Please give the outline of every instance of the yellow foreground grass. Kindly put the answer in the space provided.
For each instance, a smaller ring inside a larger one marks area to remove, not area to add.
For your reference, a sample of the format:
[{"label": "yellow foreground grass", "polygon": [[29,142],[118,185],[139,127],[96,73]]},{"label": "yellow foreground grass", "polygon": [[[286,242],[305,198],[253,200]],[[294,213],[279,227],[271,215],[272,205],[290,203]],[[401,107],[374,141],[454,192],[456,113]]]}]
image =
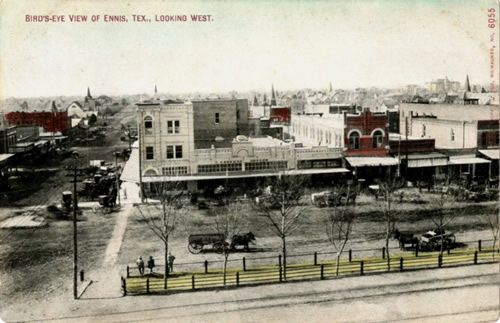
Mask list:
[{"label": "yellow foreground grass", "polygon": [[[253,284],[276,283],[283,281],[317,279],[326,279],[336,277],[336,260],[318,262],[316,265],[312,262],[288,264],[285,277],[285,273],[281,271],[278,265],[270,265],[249,267],[244,271],[242,267],[228,267],[226,273],[226,286],[240,286]],[[171,273],[167,282],[167,291],[186,291],[207,288],[223,287],[223,268],[216,268],[209,271],[199,270]],[[465,265],[498,261],[498,248],[494,253],[492,247],[484,248],[479,252],[473,248],[451,250],[449,254],[445,251],[440,266]],[[391,255],[390,268],[395,272],[402,270],[414,269],[439,268],[439,251],[435,252],[420,252],[418,257],[413,253],[401,253]],[[379,257],[354,258],[350,263],[348,259],[341,259],[339,263],[339,276],[364,274],[368,273],[388,271],[388,261]],[[138,294],[160,292],[165,292],[162,272],[154,274],[136,277],[130,277],[125,280],[127,293]]]}]

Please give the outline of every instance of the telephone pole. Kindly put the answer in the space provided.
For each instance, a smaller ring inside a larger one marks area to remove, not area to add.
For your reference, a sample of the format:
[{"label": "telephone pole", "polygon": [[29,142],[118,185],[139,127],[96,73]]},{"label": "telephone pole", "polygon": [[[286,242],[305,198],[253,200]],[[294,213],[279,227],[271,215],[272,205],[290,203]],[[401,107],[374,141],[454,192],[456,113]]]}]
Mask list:
[{"label": "telephone pole", "polygon": [[78,264],[77,241],[77,183],[78,181],[77,176],[83,176],[82,171],[85,169],[74,167],[70,169],[73,174],[67,174],[67,176],[72,176],[74,180],[70,183],[73,183],[73,243],[74,250],[73,255],[73,293],[74,299],[78,299],[78,290],[77,286],[78,280]]}]

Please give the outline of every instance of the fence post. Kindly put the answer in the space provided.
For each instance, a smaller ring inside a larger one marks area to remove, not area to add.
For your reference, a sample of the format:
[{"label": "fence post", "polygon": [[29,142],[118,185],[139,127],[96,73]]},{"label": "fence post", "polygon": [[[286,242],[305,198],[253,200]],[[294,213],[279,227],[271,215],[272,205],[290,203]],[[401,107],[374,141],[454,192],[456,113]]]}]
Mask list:
[{"label": "fence post", "polygon": [[319,279],[323,280],[324,278],[324,264],[321,264],[321,277],[320,275],[321,278]]},{"label": "fence post", "polygon": [[84,280],[84,270],[81,270],[80,273],[80,281],[83,282]]},{"label": "fence post", "polygon": [[352,262],[352,249],[349,249],[349,262]]},{"label": "fence post", "polygon": [[478,251],[481,252],[482,250],[482,242],[480,238],[478,241]]},{"label": "fence post", "polygon": [[196,276],[192,275],[192,280],[191,278],[192,284],[192,288],[194,291],[195,287],[195,277]]},{"label": "fence post", "polygon": [[164,278],[164,290],[168,290],[167,289],[168,281],[167,283],[168,279],[168,274],[165,280]]},{"label": "fence post", "polygon": [[475,251],[474,256],[474,264],[477,264],[478,252],[479,251]]},{"label": "fence post", "polygon": [[129,278],[130,276],[129,266],[127,264],[126,270],[127,276],[125,277]]},{"label": "fence post", "polygon": [[247,258],[243,257],[243,270],[245,273],[246,269],[246,259]]},{"label": "fence post", "polygon": [[419,248],[419,244],[417,243],[415,250],[415,257],[418,257]]},{"label": "fence post", "polygon": [[360,264],[360,275],[363,275],[364,273],[364,261],[362,260]]},{"label": "fence post", "polygon": [[205,260],[204,265],[205,270],[205,274],[209,273],[208,272],[208,260]]},{"label": "fence post", "polygon": [[123,292],[123,296],[126,296],[127,295],[126,280],[125,278],[121,277],[122,286]]},{"label": "fence post", "polygon": [[442,256],[441,255],[442,254],[438,255],[438,268],[441,268],[442,266]]},{"label": "fence post", "polygon": [[401,257],[400,260],[400,272],[404,271],[403,270],[403,257]]},{"label": "fence post", "polygon": [[314,252],[314,264],[316,267],[317,263],[317,252]]},{"label": "fence post", "polygon": [[147,278],[146,283],[146,293],[149,294],[150,292],[150,282],[149,278]]},{"label": "fence post", "polygon": [[236,285],[239,286],[239,272],[237,272],[236,275]]},{"label": "fence post", "polygon": [[382,259],[385,259],[386,252],[386,248],[384,246],[382,249]]}]

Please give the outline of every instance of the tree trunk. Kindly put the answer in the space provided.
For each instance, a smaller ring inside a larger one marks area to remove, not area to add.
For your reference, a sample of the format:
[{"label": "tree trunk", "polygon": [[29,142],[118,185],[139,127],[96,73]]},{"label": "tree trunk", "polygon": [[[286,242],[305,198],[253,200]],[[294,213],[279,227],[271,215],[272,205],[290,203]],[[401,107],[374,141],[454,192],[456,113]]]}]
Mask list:
[{"label": "tree trunk", "polygon": [[229,254],[227,250],[224,250],[224,256],[223,273],[223,285],[226,286],[226,279],[227,267],[227,263]]},{"label": "tree trunk", "polygon": [[283,259],[283,278],[286,282],[286,263],[287,265],[286,256],[286,238],[284,235],[282,238],[283,247],[282,245]]},{"label": "tree trunk", "polygon": [[167,242],[164,243],[165,248],[164,253],[165,270],[164,275],[164,289],[167,289],[167,277],[169,272],[168,257],[168,239]]},{"label": "tree trunk", "polygon": [[495,259],[496,247],[496,243],[497,239],[495,235],[493,242],[492,254],[492,258]]},{"label": "tree trunk", "polygon": [[391,270],[390,261],[389,243],[389,231],[387,237],[386,235],[386,240],[385,249],[387,260],[387,266],[389,272]]},{"label": "tree trunk", "polygon": [[340,275],[339,274],[339,264],[341,253],[342,252],[337,252],[336,261],[336,276]]}]

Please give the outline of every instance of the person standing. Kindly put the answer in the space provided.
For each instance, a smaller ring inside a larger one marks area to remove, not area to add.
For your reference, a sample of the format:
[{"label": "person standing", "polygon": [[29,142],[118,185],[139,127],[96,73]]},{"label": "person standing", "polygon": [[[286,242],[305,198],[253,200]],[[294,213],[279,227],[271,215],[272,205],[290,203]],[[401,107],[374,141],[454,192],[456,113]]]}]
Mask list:
[{"label": "person standing", "polygon": [[173,267],[175,258],[176,257],[172,255],[170,251],[168,254],[168,261],[169,271],[172,272],[173,272]]},{"label": "person standing", "polygon": [[150,273],[153,273],[153,269],[155,266],[155,262],[152,256],[150,256],[148,261],[147,265],[150,270]]},{"label": "person standing", "polygon": [[144,262],[141,255],[140,257],[139,255],[139,257],[136,263],[140,274],[142,277],[144,274]]}]

